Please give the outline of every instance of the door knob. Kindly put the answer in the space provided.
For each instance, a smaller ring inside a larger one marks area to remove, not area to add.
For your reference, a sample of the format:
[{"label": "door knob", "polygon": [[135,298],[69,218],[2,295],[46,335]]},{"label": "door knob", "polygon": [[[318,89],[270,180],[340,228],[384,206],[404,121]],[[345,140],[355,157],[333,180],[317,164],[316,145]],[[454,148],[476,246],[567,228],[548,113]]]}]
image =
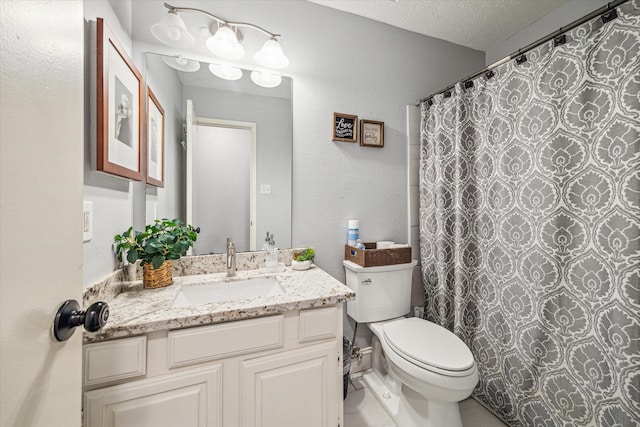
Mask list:
[{"label": "door knob", "polygon": [[94,332],[102,328],[107,322],[109,315],[109,308],[107,303],[103,302],[97,302],[89,306],[86,311],[82,311],[77,301],[73,300],[66,300],[59,308],[54,319],[53,332],[56,340],[61,341],[68,340],[73,334],[77,326],[83,325],[86,330],[90,332]]}]

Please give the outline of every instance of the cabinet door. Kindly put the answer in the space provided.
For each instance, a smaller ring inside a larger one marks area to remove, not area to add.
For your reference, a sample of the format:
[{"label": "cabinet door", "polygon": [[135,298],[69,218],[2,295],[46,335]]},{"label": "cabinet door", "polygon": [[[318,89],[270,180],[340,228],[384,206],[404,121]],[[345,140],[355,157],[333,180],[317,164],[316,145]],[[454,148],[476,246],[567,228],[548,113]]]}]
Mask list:
[{"label": "cabinet door", "polygon": [[296,426],[315,427],[336,426],[338,422],[337,406],[338,402],[337,367],[340,362],[336,342],[334,341],[249,360],[242,361],[241,372],[242,390],[241,395],[242,425],[246,427],[279,427]]},{"label": "cabinet door", "polygon": [[96,390],[85,393],[85,427],[174,427],[178,426],[191,427],[217,427],[222,425],[222,388],[221,363],[216,365],[134,382]]}]

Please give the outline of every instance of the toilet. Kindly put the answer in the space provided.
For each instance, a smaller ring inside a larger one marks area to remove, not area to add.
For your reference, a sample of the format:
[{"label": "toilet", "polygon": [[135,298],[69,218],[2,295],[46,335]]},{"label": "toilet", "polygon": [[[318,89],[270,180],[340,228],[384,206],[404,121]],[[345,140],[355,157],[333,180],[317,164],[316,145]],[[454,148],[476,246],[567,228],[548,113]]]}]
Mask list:
[{"label": "toilet", "polygon": [[478,382],[477,368],[471,352],[461,339],[448,330],[434,323],[415,317],[408,318],[402,317],[410,312],[411,287],[413,269],[417,262],[375,267],[363,267],[345,259],[346,285],[356,292],[356,300],[347,302],[347,314],[359,323],[366,323],[373,333],[372,369],[362,376],[369,389],[398,426],[407,427],[462,427],[458,403],[469,396]]}]

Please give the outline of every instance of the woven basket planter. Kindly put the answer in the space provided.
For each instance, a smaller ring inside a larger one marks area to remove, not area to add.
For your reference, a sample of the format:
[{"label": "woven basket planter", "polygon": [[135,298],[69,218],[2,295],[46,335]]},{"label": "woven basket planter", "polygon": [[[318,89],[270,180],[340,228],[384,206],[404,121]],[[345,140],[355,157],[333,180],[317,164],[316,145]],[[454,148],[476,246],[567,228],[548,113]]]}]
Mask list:
[{"label": "woven basket planter", "polygon": [[167,260],[157,269],[153,269],[153,264],[145,264],[143,267],[143,284],[144,288],[152,289],[164,287],[173,284],[172,273],[173,264],[171,260]]}]

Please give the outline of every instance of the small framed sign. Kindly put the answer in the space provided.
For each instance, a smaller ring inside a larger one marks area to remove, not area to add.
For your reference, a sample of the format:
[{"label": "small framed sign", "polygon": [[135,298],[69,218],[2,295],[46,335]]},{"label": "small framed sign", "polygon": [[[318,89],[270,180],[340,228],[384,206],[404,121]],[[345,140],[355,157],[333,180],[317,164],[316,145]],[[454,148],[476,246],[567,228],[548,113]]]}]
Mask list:
[{"label": "small framed sign", "polygon": [[382,148],[384,145],[384,122],[379,121],[365,120],[360,120],[360,131],[361,135],[360,144],[362,146],[375,147]]},{"label": "small framed sign", "polygon": [[355,115],[343,114],[334,112],[333,117],[333,141],[351,142],[353,143],[357,142],[357,131],[358,117]]}]

